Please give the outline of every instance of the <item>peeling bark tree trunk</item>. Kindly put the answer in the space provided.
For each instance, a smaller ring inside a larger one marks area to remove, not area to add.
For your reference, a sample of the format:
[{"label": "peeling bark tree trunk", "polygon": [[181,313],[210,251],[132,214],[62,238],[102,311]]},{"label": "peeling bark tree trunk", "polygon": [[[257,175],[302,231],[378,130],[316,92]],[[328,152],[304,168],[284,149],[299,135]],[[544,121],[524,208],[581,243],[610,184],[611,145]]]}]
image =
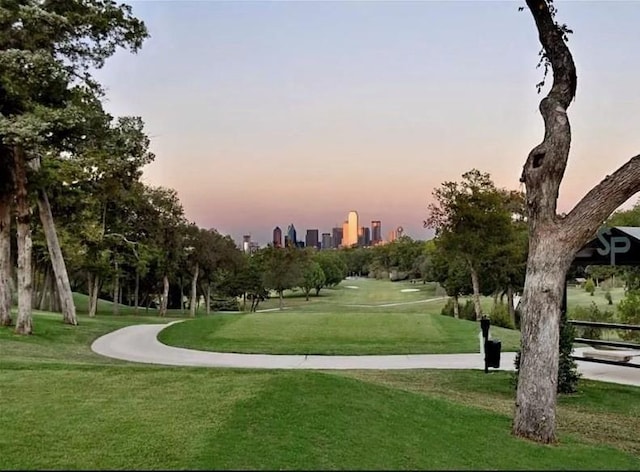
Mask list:
[{"label": "peeling bark tree trunk", "polygon": [[161,305],[160,309],[159,316],[164,317],[167,313],[168,302],[169,288],[169,280],[166,274],[163,278],[163,291],[161,301]]},{"label": "peeling bark tree trunk", "polygon": [[73,296],[65,263],[57,235],[49,201],[46,193],[42,188],[38,192],[38,201],[39,213],[46,239],[57,289],[59,295],[63,317],[63,322],[67,324],[74,325],[78,324]]},{"label": "peeling bark tree trunk", "polygon": [[32,321],[32,273],[31,269],[32,261],[32,244],[30,224],[31,212],[28,199],[26,159],[23,149],[19,146],[14,146],[14,152],[16,187],[17,236],[18,262],[18,315],[16,323],[16,334],[31,334],[33,330]]},{"label": "peeling bark tree trunk", "polygon": [[480,302],[480,290],[478,274],[474,267],[470,265],[470,270],[472,282],[473,292],[473,299],[475,315],[476,315],[476,320],[480,320],[482,316],[482,310]]},{"label": "peeling bark tree trunk", "polygon": [[190,317],[196,317],[197,301],[197,284],[199,273],[199,265],[197,262],[196,264],[194,272],[192,279],[191,288],[190,312]]},{"label": "peeling bark tree trunk", "polygon": [[459,309],[459,302],[458,295],[454,295],[452,298],[453,302],[453,308],[454,318],[459,319],[460,310]]},{"label": "peeling bark tree trunk", "polygon": [[529,251],[521,314],[522,348],[513,431],[515,435],[546,443],[555,441],[556,419],[556,397],[559,351],[558,347],[560,314],[566,273],[576,252],[591,238],[609,215],[619,206],[640,190],[640,156],[636,156],[596,186],[563,218],[556,213],[559,188],[566,168],[571,141],[571,132],[566,110],[575,97],[577,77],[573,59],[564,39],[565,33],[555,21],[546,0],[525,0],[537,26],[540,41],[553,72],[553,86],[539,106],[546,127],[543,141],[530,152],[524,167],[521,181],[525,183],[529,231]]},{"label": "peeling bark tree trunk", "polygon": [[11,199],[8,193],[0,196],[0,326],[10,326],[12,322],[10,308],[11,310],[11,292],[10,288],[11,270],[11,246],[10,242],[11,228]]},{"label": "peeling bark tree trunk", "polygon": [[281,291],[278,291],[279,295],[279,309],[282,310],[283,308],[283,290],[279,290]]}]

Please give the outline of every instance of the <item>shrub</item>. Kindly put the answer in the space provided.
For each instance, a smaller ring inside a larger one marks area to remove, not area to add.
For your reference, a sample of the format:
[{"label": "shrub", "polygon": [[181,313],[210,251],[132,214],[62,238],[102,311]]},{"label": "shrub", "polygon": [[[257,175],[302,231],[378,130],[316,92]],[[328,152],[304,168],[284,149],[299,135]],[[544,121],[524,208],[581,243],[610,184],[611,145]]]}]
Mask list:
[{"label": "shrub", "polygon": [[[626,293],[625,298],[620,301],[618,305],[618,312],[620,316],[620,321],[625,324],[633,324],[637,325],[640,324],[640,290],[631,290]],[[636,331],[621,331],[621,337],[626,340],[633,341],[640,340],[640,332]]]},{"label": "shrub", "polygon": [[476,316],[473,301],[468,299],[464,305],[460,304],[460,318],[465,320],[476,321]]},{"label": "shrub", "polygon": [[609,305],[613,305],[612,296],[609,290],[607,290],[604,295],[604,296],[607,301]]},{"label": "shrub", "polygon": [[231,298],[227,299],[212,299],[211,302],[210,309],[213,311],[240,311],[240,304],[236,298]]},{"label": "shrub", "polygon": [[[578,306],[571,311],[571,318],[577,320],[585,321],[610,322],[613,320],[613,313],[608,310],[600,311],[597,305],[593,301],[589,307]],[[596,340],[601,338],[602,328],[586,327],[577,327],[577,336],[589,339],[594,339]]]},{"label": "shrub", "polygon": [[584,287],[585,291],[589,293],[592,297],[594,295],[595,289],[595,285],[592,279],[589,279],[585,282]]},{"label": "shrub", "polygon": [[[474,306],[472,300],[467,300],[463,305],[462,300],[459,299],[459,318],[462,319],[474,321],[476,320]],[[442,315],[447,316],[454,317],[454,302],[452,297],[449,297],[441,312]]]},{"label": "shrub", "polygon": [[492,309],[490,316],[491,325],[502,327],[510,329],[514,329],[514,327],[510,317],[508,307],[506,304],[501,303],[495,305]]},{"label": "shrub", "polygon": [[446,303],[443,307],[441,311],[441,315],[447,316],[454,317],[454,299],[451,297],[449,297]]}]

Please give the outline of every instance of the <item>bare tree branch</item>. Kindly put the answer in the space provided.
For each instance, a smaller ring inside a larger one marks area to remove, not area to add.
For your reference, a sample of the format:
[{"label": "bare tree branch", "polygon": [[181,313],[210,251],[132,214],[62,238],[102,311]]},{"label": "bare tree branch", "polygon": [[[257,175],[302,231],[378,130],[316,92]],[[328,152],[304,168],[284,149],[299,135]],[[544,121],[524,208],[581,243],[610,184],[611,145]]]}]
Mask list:
[{"label": "bare tree branch", "polygon": [[105,238],[111,237],[115,237],[120,239],[126,243],[131,246],[131,249],[133,253],[137,260],[139,260],[140,259],[135,247],[139,244],[138,242],[129,240],[123,235],[119,233],[109,233],[104,235]]},{"label": "bare tree branch", "polygon": [[640,190],[640,154],[633,157],[611,175],[608,176],[586,194],[575,206],[564,219],[564,227],[570,229],[573,238],[577,241],[583,241],[593,236],[597,230],[608,217],[612,213],[622,204]]}]

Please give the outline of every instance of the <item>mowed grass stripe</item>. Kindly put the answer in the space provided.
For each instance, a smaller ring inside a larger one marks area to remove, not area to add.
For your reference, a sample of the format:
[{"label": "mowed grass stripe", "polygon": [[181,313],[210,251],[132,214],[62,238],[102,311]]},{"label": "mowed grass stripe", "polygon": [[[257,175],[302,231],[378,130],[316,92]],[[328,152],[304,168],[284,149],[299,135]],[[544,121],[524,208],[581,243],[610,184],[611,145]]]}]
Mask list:
[{"label": "mowed grass stripe", "polygon": [[[284,469],[308,470],[312,469],[383,470],[412,469],[554,469],[623,469],[640,467],[639,458],[608,447],[588,447],[565,435],[558,446],[542,446],[510,436],[510,417],[432,397],[344,378],[330,374],[300,372],[282,374],[269,380],[269,387],[250,399],[235,404],[236,411],[212,439],[206,455],[190,465],[194,468],[205,467],[279,470]],[[253,444],[249,454],[245,444]]]},{"label": "mowed grass stripe", "polygon": [[209,444],[208,439],[227,422],[235,404],[258,394],[272,374],[265,372],[256,373],[189,369],[126,368],[105,367],[95,371],[79,368],[2,371],[1,397],[12,401],[4,401],[0,407],[0,469],[80,469],[89,470],[112,469],[182,469]]},{"label": "mowed grass stripe", "polygon": [[[168,345],[210,351],[247,353],[342,355],[405,354],[427,354],[479,352],[478,323],[437,315],[409,313],[336,313],[272,312],[242,315],[224,314],[174,324],[160,332],[158,339]],[[505,351],[516,350],[519,345],[519,332],[493,327],[491,336],[501,339]]]}]

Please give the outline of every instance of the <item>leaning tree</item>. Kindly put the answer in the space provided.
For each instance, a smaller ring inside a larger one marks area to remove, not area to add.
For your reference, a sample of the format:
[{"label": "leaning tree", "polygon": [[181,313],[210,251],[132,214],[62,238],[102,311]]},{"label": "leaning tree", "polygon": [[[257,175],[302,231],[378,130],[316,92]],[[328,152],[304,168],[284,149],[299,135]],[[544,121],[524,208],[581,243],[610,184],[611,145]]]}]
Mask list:
[{"label": "leaning tree", "polygon": [[[15,0],[0,2],[0,171],[0,270],[4,271],[0,281],[5,280],[10,254],[6,244],[11,203],[15,202],[18,261],[17,279],[18,301],[17,333],[28,334],[32,332],[31,307],[31,256],[32,252],[30,196],[40,160],[64,141],[68,134],[86,120],[80,98],[101,98],[102,90],[91,74],[121,47],[137,51],[148,34],[144,23],[132,16],[130,7],[105,0]],[[65,323],[77,324],[66,271],[53,223],[49,202],[44,189],[38,188],[38,203],[59,291],[66,301],[63,305]],[[2,319],[3,324],[10,322],[5,315],[7,295],[6,285],[0,296]]]},{"label": "leaning tree", "polygon": [[640,190],[640,154],[634,157],[588,192],[567,215],[557,215],[557,202],[559,189],[567,164],[572,134],[566,111],[575,97],[577,81],[575,64],[567,45],[568,28],[556,22],[553,0],[525,0],[534,19],[543,49],[542,60],[553,71],[553,83],[547,95],[541,100],[539,109],[544,120],[545,131],[543,141],[531,150],[524,166],[521,178],[526,187],[526,201],[529,231],[529,249],[525,283],[522,301],[522,352],[513,431],[515,435],[546,443],[555,441],[559,329],[563,291],[566,275],[575,254],[595,233],[608,216],[619,206]]}]

